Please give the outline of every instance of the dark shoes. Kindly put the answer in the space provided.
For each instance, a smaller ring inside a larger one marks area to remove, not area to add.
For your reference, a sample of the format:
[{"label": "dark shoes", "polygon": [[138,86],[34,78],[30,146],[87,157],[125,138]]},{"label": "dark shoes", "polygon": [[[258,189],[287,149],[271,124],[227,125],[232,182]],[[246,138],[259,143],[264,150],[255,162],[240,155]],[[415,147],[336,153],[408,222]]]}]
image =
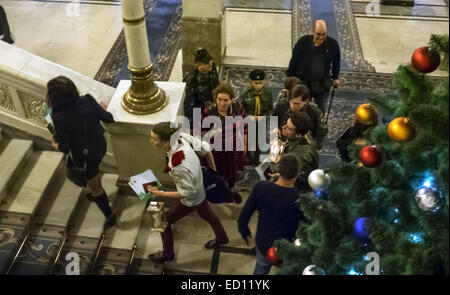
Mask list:
[{"label": "dark shoes", "polygon": [[170,261],[174,259],[175,258],[171,258],[171,259],[165,257],[163,252],[161,251],[158,252],[153,254],[151,254],[147,257],[153,262],[156,264],[162,264],[166,261]]},{"label": "dark shoes", "polygon": [[227,240],[226,242],[219,242],[216,240],[212,240],[208,241],[205,245],[204,244],[205,248],[210,249],[215,249],[219,247],[220,247],[220,245],[226,244],[230,241]]},{"label": "dark shoes", "polygon": [[107,220],[105,224],[105,231],[112,227],[117,225],[116,217],[115,214],[112,214]]}]

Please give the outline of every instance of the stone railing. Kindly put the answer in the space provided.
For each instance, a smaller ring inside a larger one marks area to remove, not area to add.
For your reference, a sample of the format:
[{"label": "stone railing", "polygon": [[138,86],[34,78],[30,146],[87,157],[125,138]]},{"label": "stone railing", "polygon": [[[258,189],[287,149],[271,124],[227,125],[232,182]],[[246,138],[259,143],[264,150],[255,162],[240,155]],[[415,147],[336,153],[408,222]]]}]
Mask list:
[{"label": "stone railing", "polygon": [[[98,100],[108,104],[114,94],[115,89],[105,84],[39,57],[16,47],[0,41],[0,124],[6,125],[40,139],[51,141],[51,134],[47,131],[45,116],[47,107],[46,100],[46,85],[48,80],[61,75],[70,78],[75,84],[81,94],[89,93]],[[104,161],[109,165],[115,167],[115,161],[109,143],[108,153]],[[109,137],[106,133],[107,141],[109,141]]]}]

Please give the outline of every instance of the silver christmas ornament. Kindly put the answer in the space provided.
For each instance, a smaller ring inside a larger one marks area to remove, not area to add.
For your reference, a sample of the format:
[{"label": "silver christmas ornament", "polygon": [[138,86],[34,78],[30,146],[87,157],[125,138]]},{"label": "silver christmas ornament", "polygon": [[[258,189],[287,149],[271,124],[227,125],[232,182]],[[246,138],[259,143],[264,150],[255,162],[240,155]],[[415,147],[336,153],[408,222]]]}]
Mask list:
[{"label": "silver christmas ornament", "polygon": [[422,188],[418,190],[416,194],[415,199],[419,208],[423,210],[428,212],[433,213],[440,211],[444,205],[442,196],[438,190],[434,188],[430,187],[425,187],[427,188]]},{"label": "silver christmas ornament", "polygon": [[304,269],[302,274],[305,275],[326,275],[325,271],[321,268],[320,267],[316,267],[316,265],[309,265]]},{"label": "silver christmas ornament", "polygon": [[316,169],[309,174],[308,178],[308,182],[311,188],[315,191],[319,190],[323,191],[327,190],[331,182],[331,179],[329,175],[325,173],[325,171],[321,169]]}]

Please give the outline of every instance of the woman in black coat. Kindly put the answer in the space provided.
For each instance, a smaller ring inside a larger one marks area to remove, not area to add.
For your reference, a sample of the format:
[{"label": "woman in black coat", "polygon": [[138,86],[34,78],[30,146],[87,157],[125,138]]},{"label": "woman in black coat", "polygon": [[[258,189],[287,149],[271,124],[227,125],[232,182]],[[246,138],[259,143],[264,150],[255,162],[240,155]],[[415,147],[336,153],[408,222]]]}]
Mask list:
[{"label": "woman in black coat", "polygon": [[[48,105],[52,108],[52,112],[51,116],[55,129],[52,145],[58,150],[66,154],[71,153],[74,163],[78,166],[83,166],[84,160],[83,149],[86,141],[88,150],[87,159],[87,184],[91,192],[85,195],[91,201],[95,202],[107,219],[106,228],[116,225],[116,219],[110,207],[107,195],[102,186],[99,170],[99,165],[106,153],[107,148],[104,134],[104,130],[100,122],[109,123],[114,123],[113,115],[106,111],[106,106],[104,103],[98,104],[94,98],[90,95],[80,96],[76,87],[71,80],[63,76],[59,76],[51,80],[47,84],[47,92]],[[86,124],[86,128],[84,128],[84,120]],[[86,130],[86,138],[83,131]]]}]

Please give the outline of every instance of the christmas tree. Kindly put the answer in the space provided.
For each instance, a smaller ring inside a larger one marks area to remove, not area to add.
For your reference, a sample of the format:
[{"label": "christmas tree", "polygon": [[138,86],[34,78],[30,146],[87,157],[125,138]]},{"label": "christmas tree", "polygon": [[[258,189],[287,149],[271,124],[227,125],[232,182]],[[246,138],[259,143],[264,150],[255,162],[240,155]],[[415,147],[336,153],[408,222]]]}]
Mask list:
[{"label": "christmas tree", "polygon": [[[429,46],[416,50],[412,57],[412,65],[400,66],[394,76],[395,98],[380,96],[370,100],[370,109],[382,111],[394,118],[391,122],[368,129],[364,134],[368,146],[349,145],[349,153],[354,162],[341,162],[325,172],[332,181],[326,190],[301,195],[298,203],[308,221],[299,224],[295,241],[279,240],[275,242],[277,257],[283,261],[277,270],[277,274],[365,274],[370,262],[376,263],[375,256],[379,257],[380,274],[449,274],[449,218],[448,213],[449,169],[449,80],[433,84],[426,74],[435,69],[441,64],[448,71],[448,36],[432,35]],[[377,115],[366,108],[360,117]],[[378,272],[375,264],[370,264],[371,275]]]}]

